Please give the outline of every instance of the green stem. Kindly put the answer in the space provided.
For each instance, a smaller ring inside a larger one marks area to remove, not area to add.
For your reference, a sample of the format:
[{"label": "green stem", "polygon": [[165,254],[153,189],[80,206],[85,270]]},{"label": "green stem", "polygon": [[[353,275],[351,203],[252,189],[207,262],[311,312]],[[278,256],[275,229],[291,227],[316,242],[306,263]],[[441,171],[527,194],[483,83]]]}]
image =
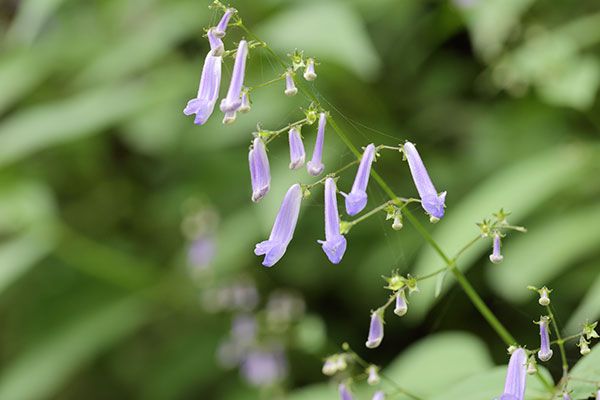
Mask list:
[{"label": "green stem", "polygon": [[311,189],[315,186],[324,182],[327,178],[336,176],[340,173],[349,168],[353,165],[357,164],[360,160],[354,160],[345,166],[333,172],[328,174],[324,177],[313,183],[308,185],[302,185],[307,189]]},{"label": "green stem", "polygon": [[452,260],[454,263],[458,259],[461,254],[473,245],[479,240],[481,239],[481,235],[477,235],[477,236],[459,250],[453,258]]},{"label": "green stem", "polygon": [[280,81],[284,79],[285,79],[285,75],[282,75],[278,77],[271,80],[258,85],[247,89],[248,91],[249,92],[253,90],[265,87],[269,85]]}]

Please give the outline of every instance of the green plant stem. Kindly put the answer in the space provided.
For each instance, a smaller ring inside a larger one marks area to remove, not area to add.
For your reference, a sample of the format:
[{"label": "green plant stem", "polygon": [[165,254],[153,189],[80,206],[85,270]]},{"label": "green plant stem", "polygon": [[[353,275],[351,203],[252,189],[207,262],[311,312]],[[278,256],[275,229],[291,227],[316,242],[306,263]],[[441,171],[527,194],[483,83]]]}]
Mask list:
[{"label": "green plant stem", "polygon": [[558,328],[557,322],[550,306],[548,305],[546,308],[552,322],[557,338],[557,344],[558,344],[561,356],[563,373],[561,380],[566,380],[568,377],[568,369],[569,369],[565,351],[564,346],[564,342],[561,337],[560,332]]},{"label": "green plant stem", "polygon": [[371,210],[360,217],[348,222],[349,226],[353,226],[357,224],[384,209],[388,206],[395,203],[400,203],[402,208],[408,204],[414,202],[418,202],[421,200],[410,198],[412,199],[400,198],[389,200]]},{"label": "green plant stem", "polygon": [[296,126],[300,126],[307,122],[306,118],[305,118],[292,123],[291,123],[280,129],[275,131],[263,130],[260,131],[260,132],[269,134],[268,138],[265,142],[265,144],[267,144],[274,140],[277,137],[282,133],[289,130],[291,128]]},{"label": "green plant stem", "polygon": [[278,77],[271,80],[258,85],[250,88],[248,88],[248,92],[249,92],[253,90],[265,87],[269,85],[280,81],[284,79],[285,79],[285,75],[282,75]]},{"label": "green plant stem", "polygon": [[328,174],[324,177],[313,183],[308,185],[301,185],[303,186],[307,189],[311,189],[315,186],[319,184],[322,184],[327,178],[336,176],[340,173],[354,165],[358,163],[360,161],[358,160],[354,160],[343,167],[333,172]]},{"label": "green plant stem", "polygon": [[460,249],[453,258],[452,261],[455,262],[459,257],[465,251],[473,245],[482,238],[481,234],[478,234],[477,236]]}]

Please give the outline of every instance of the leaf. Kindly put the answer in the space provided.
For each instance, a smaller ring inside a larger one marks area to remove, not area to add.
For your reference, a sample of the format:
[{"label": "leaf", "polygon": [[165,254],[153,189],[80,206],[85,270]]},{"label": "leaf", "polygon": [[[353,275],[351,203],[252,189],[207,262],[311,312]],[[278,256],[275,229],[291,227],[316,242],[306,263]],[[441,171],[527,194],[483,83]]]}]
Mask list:
[{"label": "leaf", "polygon": [[505,298],[515,302],[520,302],[531,298],[531,293],[524,289],[529,285],[541,287],[557,276],[579,259],[590,253],[597,252],[600,239],[600,206],[590,208],[547,219],[538,226],[531,226],[527,234],[514,237],[504,249],[504,260],[500,268],[491,268],[487,269],[488,280],[495,291]]},{"label": "leaf", "polygon": [[[596,151],[584,146],[562,146],[522,160],[490,177],[459,201],[449,205],[446,215],[437,225],[433,234],[434,239],[449,256],[453,256],[464,244],[469,242],[479,232],[474,224],[502,208],[512,213],[508,220],[515,225],[526,216],[537,209],[539,205],[551,197],[571,182],[571,177],[575,175],[592,160]],[[418,276],[431,272],[443,266],[443,262],[438,254],[428,246],[423,249],[411,274]],[[480,240],[459,258],[458,267],[465,272],[482,253],[491,249],[491,243]],[[415,296],[411,303],[411,312],[405,317],[409,321],[418,321],[436,300],[431,296]],[[429,279],[419,283],[422,293],[433,292],[436,284]],[[456,281],[453,279],[446,279],[445,289]]]},{"label": "leaf", "polygon": [[[590,321],[594,321],[600,318],[600,307],[597,306],[600,304],[600,275],[599,275],[592,284],[579,305],[571,315],[565,327],[565,333],[568,335],[574,334],[581,330],[581,325],[587,318]],[[597,261],[594,266],[598,270]]]},{"label": "leaf", "polygon": [[571,397],[574,399],[586,399],[589,397],[594,397],[598,387],[594,382],[600,382],[600,347],[596,344],[588,355],[584,356],[574,365],[569,374],[573,379],[569,380],[569,390],[574,390]]},{"label": "leaf", "polygon": [[257,30],[257,35],[277,51],[291,54],[295,48],[304,49],[306,56],[315,57],[319,60],[327,60],[339,63],[347,68],[363,79],[367,80],[373,77],[380,67],[380,61],[377,54],[359,15],[344,2],[305,2],[300,6],[280,12],[263,23]]},{"label": "leaf", "polygon": [[47,337],[45,341],[34,346],[11,363],[5,364],[0,380],[0,398],[4,399],[25,400],[47,399],[53,393],[79,368],[103,350],[137,329],[149,318],[150,314],[144,304],[137,297],[131,297],[124,300],[120,299],[95,310],[91,310],[88,314],[57,331],[54,335]]},{"label": "leaf", "polygon": [[453,383],[468,377],[480,371],[490,368],[493,364],[485,344],[478,338],[469,334],[458,332],[449,332],[430,336],[412,345],[387,367],[383,371],[400,386],[410,392],[423,398],[428,398],[444,391]]}]

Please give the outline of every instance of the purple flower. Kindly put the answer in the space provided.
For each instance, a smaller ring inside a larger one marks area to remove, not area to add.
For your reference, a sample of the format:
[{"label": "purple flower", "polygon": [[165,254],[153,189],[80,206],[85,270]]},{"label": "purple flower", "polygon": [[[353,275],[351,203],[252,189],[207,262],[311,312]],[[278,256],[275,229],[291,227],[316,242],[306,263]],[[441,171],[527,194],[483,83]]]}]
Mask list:
[{"label": "purple flower", "polygon": [[227,9],[225,13],[218,24],[214,29],[214,36],[217,38],[222,38],[226,35],[226,30],[229,20],[233,13],[233,9]]},{"label": "purple flower", "polygon": [[247,91],[243,91],[242,94],[241,101],[241,105],[239,109],[237,110],[241,113],[247,113],[249,112],[251,108],[250,103],[249,96]]},{"label": "purple flower", "polygon": [[322,162],[322,155],[323,147],[324,133],[326,122],[326,113],[320,113],[318,127],[318,132],[313,154],[312,160],[307,163],[308,173],[313,176],[317,176],[323,172],[324,166]]},{"label": "purple flower", "polygon": [[355,215],[364,209],[367,203],[367,196],[366,189],[368,184],[371,166],[375,153],[375,147],[373,144],[369,144],[366,148],[363,154],[350,194],[341,193],[345,198],[346,210],[347,214],[351,216]]},{"label": "purple flower", "polygon": [[320,240],[316,241],[321,244],[324,252],[332,263],[337,264],[340,262],[346,249],[346,239],[340,232],[340,223],[336,198],[336,187],[334,179],[330,177],[326,179],[324,195],[325,201],[325,241]]},{"label": "purple flower", "polygon": [[269,239],[257,244],[255,250],[255,255],[266,255],[263,262],[263,266],[271,267],[282,258],[293,236],[299,213],[302,197],[302,190],[299,184],[293,184],[287,192],[278,213],[272,230]]},{"label": "purple flower", "polygon": [[252,194],[252,201],[257,202],[261,200],[269,192],[270,186],[270,172],[268,159],[263,141],[259,138],[254,138],[253,146],[249,153],[249,163],[253,193]]},{"label": "purple flower", "polygon": [[512,354],[509,362],[505,384],[504,392],[498,400],[523,400],[525,391],[526,379],[526,371],[527,357],[524,350],[521,348],[517,348]]},{"label": "purple flower", "polygon": [[404,149],[405,156],[409,164],[410,169],[415,185],[420,196],[423,209],[431,216],[432,222],[435,222],[444,216],[444,204],[447,192],[444,192],[438,195],[436,190],[415,147],[411,142],[405,142]]},{"label": "purple flower", "polygon": [[378,372],[377,367],[373,365],[370,365],[367,369],[368,377],[366,382],[370,385],[376,385],[380,382],[380,378]]},{"label": "purple flower", "polygon": [[540,293],[540,297],[538,301],[539,304],[543,306],[546,306],[550,304],[550,301],[549,294],[551,291],[545,286],[541,288],[539,292]]},{"label": "purple flower", "polygon": [[406,301],[404,289],[402,289],[398,291],[396,298],[396,303],[394,311],[395,315],[402,316],[406,314],[408,309],[407,303]]},{"label": "purple flower", "polygon": [[284,92],[286,96],[292,96],[296,95],[298,91],[296,87],[292,76],[292,72],[288,71],[287,73],[286,71],[286,88]]},{"label": "purple flower", "polygon": [[213,56],[222,56],[222,55],[224,51],[224,45],[221,39],[216,37],[214,34],[214,29],[210,29],[208,32],[208,37],[211,50]]},{"label": "purple flower", "polygon": [[183,112],[186,115],[196,114],[194,123],[198,125],[203,125],[208,119],[212,113],[219,94],[220,83],[221,79],[221,66],[222,58],[213,56],[210,51],[206,57],[202,72],[197,98],[189,100]]},{"label": "purple flower", "polygon": [[366,347],[371,349],[379,346],[382,340],[384,335],[383,320],[382,314],[383,310],[379,309],[372,312],[371,316],[370,327],[368,335],[368,339],[366,343]]},{"label": "purple flower", "polygon": [[314,60],[311,58],[307,60],[307,65],[305,69],[304,75],[305,80],[309,81],[313,81],[317,78],[317,74],[315,73]]},{"label": "purple flower", "polygon": [[372,398],[372,400],[385,400],[385,394],[382,390],[377,390]]},{"label": "purple flower", "polygon": [[221,111],[225,113],[223,123],[228,125],[234,122],[236,117],[236,113],[241,106],[242,102],[240,97],[244,78],[246,58],[247,57],[248,49],[247,43],[245,40],[241,40],[237,50],[232,76],[229,88],[226,98],[222,99],[220,106]]},{"label": "purple flower", "polygon": [[242,362],[241,369],[242,374],[251,385],[258,386],[265,386],[283,380],[287,374],[287,365],[285,357],[282,351],[255,350],[248,353]]},{"label": "purple flower", "polygon": [[494,235],[493,240],[493,252],[489,257],[489,258],[491,262],[496,264],[500,263],[503,259],[503,257],[501,254],[501,242],[500,235],[497,231]]},{"label": "purple flower", "polygon": [[350,390],[346,384],[345,383],[341,383],[338,387],[341,400],[354,400],[354,399]]},{"label": "purple flower", "polygon": [[553,356],[553,352],[550,348],[549,338],[548,323],[548,317],[545,316],[540,318],[539,324],[540,328],[541,344],[540,349],[538,352],[538,358],[542,361],[547,361]]},{"label": "purple flower", "polygon": [[305,159],[305,151],[301,136],[299,131],[296,127],[292,127],[289,131],[290,162],[289,168],[294,170],[300,168],[304,165]]}]

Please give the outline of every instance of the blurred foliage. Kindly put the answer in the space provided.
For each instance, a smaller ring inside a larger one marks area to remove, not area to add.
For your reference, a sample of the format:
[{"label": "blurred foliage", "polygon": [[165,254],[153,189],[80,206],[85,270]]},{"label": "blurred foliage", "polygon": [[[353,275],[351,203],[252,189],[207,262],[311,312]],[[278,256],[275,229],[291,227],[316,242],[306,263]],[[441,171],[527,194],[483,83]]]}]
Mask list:
[{"label": "blurred foliage", "polygon": [[[466,390],[476,399],[500,395],[503,383],[506,358],[505,347],[449,277],[439,297],[434,297],[435,280],[423,282],[420,293],[410,297],[409,313],[403,319],[387,317],[385,339],[378,350],[364,351],[369,311],[387,301],[381,277],[394,269],[419,275],[441,268],[443,263],[411,225],[396,233],[382,214],[366,220],[348,234],[348,250],[340,265],[331,265],[315,241],[323,238],[322,193],[317,187],[303,205],[295,236],[280,264],[266,270],[251,250],[267,236],[283,195],[291,183],[312,181],[305,171],[288,171],[287,141],[281,138],[268,146],[273,178],[271,192],[259,205],[251,202],[246,146],[257,123],[274,130],[300,118],[309,101],[300,95],[286,99],[280,84],[252,92],[253,110],[225,128],[218,109],[205,126],[196,126],[181,111],[195,92],[208,45],[202,29],[216,23],[221,14],[200,0],[114,0],[4,0],[0,8],[0,399],[228,399],[293,398],[336,398],[336,388],[320,373],[323,356],[336,352],[344,341],[409,388],[434,399],[462,397]],[[479,232],[474,224],[502,207],[513,212],[508,221],[528,227],[529,233],[513,233],[503,240],[504,264],[490,265],[491,242],[480,241],[458,263],[493,310],[520,342],[537,348],[538,332],[531,322],[542,312],[527,284],[551,286],[556,316],[571,334],[584,320],[600,318],[599,297],[600,102],[600,8],[597,1],[557,2],[546,0],[407,0],[293,1],[234,2],[245,24],[283,57],[298,47],[318,59],[318,79],[309,85],[355,145],[398,144],[406,139],[416,142],[437,188],[448,192],[446,217],[436,225],[427,226],[443,249],[451,255]],[[280,385],[257,390],[233,368],[223,368],[219,354],[240,309],[247,313],[250,303],[234,298],[239,285],[256,285],[257,300],[251,307],[259,321],[268,321],[256,340],[285,347],[287,376]],[[417,196],[407,168],[399,155],[389,152],[377,161],[375,168],[400,196]],[[246,85],[254,86],[280,75],[282,69],[259,47],[250,53]],[[327,171],[336,170],[354,157],[330,128],[325,137]],[[281,292],[300,296],[303,307],[291,320],[272,320],[283,307]],[[597,346],[572,372],[582,378],[599,379]],[[369,208],[388,200],[375,183],[369,186]],[[557,380],[561,373],[557,352],[543,373]],[[543,397],[537,379],[529,378],[528,399]],[[225,40],[227,50],[244,35],[240,29],[230,29]],[[574,399],[585,398],[592,387],[574,382]],[[312,149],[316,126],[303,129],[307,149]],[[572,364],[579,358],[578,349],[569,341],[566,355]],[[232,60],[224,60],[223,87],[228,84]],[[337,185],[349,189],[353,175],[346,171]],[[408,208],[426,223],[418,204]],[[356,390],[365,398],[371,392],[359,385]]]}]

